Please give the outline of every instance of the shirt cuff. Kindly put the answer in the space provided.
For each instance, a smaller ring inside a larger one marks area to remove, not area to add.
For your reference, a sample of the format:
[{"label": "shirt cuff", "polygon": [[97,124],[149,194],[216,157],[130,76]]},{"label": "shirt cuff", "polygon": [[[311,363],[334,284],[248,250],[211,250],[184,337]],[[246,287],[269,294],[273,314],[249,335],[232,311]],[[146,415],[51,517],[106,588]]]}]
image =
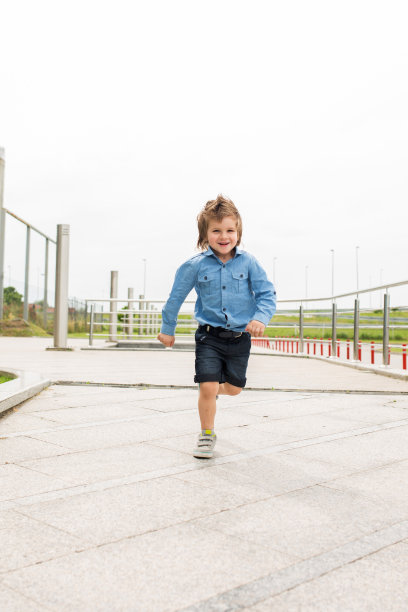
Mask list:
[{"label": "shirt cuff", "polygon": [[165,324],[163,324],[161,328],[161,333],[172,336],[176,335],[175,334],[175,328]]},{"label": "shirt cuff", "polygon": [[266,316],[260,313],[255,313],[253,317],[252,316],[252,320],[255,320],[260,322],[264,324],[266,328],[270,320],[270,316],[269,318],[264,317]]}]

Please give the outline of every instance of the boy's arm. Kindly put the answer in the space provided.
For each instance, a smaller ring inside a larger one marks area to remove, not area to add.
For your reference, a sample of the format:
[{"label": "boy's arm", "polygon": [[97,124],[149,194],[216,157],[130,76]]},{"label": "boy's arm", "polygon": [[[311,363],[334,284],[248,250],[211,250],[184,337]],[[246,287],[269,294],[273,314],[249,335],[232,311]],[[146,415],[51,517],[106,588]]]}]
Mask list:
[{"label": "boy's arm", "polygon": [[171,337],[173,340],[171,344],[164,343],[168,346],[174,345],[174,335],[177,322],[178,313],[186,297],[194,287],[196,275],[196,269],[191,261],[187,261],[177,270],[173,286],[168,299],[162,310],[162,319],[161,332],[159,336],[163,335]]},{"label": "boy's arm", "polygon": [[[256,311],[246,329],[253,335],[262,335],[263,331],[276,311],[276,292],[273,283],[268,279],[265,271],[256,259],[252,256],[249,270],[249,274],[251,285],[255,295],[256,305]],[[262,330],[257,323],[259,322],[264,326]]]}]

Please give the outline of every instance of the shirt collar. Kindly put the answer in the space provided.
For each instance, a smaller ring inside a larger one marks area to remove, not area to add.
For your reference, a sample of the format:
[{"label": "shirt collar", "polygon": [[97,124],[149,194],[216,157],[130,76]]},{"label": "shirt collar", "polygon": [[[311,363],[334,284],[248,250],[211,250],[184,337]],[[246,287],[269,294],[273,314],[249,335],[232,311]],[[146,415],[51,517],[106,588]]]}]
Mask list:
[{"label": "shirt collar", "polygon": [[[208,246],[208,248],[206,252],[204,252],[204,255],[207,256],[207,257],[212,255],[218,259],[214,252],[210,246]],[[242,249],[238,246],[236,246],[235,249],[235,257],[242,254],[243,253],[243,249]]]}]

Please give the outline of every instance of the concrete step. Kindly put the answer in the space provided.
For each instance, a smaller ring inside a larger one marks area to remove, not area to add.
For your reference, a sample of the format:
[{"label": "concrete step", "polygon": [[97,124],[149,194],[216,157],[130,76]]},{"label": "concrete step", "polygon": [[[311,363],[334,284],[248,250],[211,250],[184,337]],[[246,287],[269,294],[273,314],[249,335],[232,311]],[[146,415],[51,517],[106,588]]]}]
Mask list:
[{"label": "concrete step", "polygon": [[[127,341],[119,341],[115,346],[119,349],[146,350],[165,350],[166,347],[157,341],[154,340],[150,341],[142,340],[138,341],[132,340]],[[194,341],[176,341],[175,345],[172,348],[172,350],[181,350],[194,351],[195,347]]]}]

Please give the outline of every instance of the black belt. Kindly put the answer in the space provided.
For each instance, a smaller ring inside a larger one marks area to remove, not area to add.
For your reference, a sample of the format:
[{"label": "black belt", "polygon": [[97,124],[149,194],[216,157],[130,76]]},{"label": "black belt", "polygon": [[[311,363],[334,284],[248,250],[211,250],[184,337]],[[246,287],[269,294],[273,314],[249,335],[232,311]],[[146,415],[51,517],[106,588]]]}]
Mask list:
[{"label": "black belt", "polygon": [[213,327],[209,325],[202,325],[198,327],[199,331],[208,333],[216,337],[225,338],[237,338],[242,336],[243,332],[237,332],[220,327]]}]

